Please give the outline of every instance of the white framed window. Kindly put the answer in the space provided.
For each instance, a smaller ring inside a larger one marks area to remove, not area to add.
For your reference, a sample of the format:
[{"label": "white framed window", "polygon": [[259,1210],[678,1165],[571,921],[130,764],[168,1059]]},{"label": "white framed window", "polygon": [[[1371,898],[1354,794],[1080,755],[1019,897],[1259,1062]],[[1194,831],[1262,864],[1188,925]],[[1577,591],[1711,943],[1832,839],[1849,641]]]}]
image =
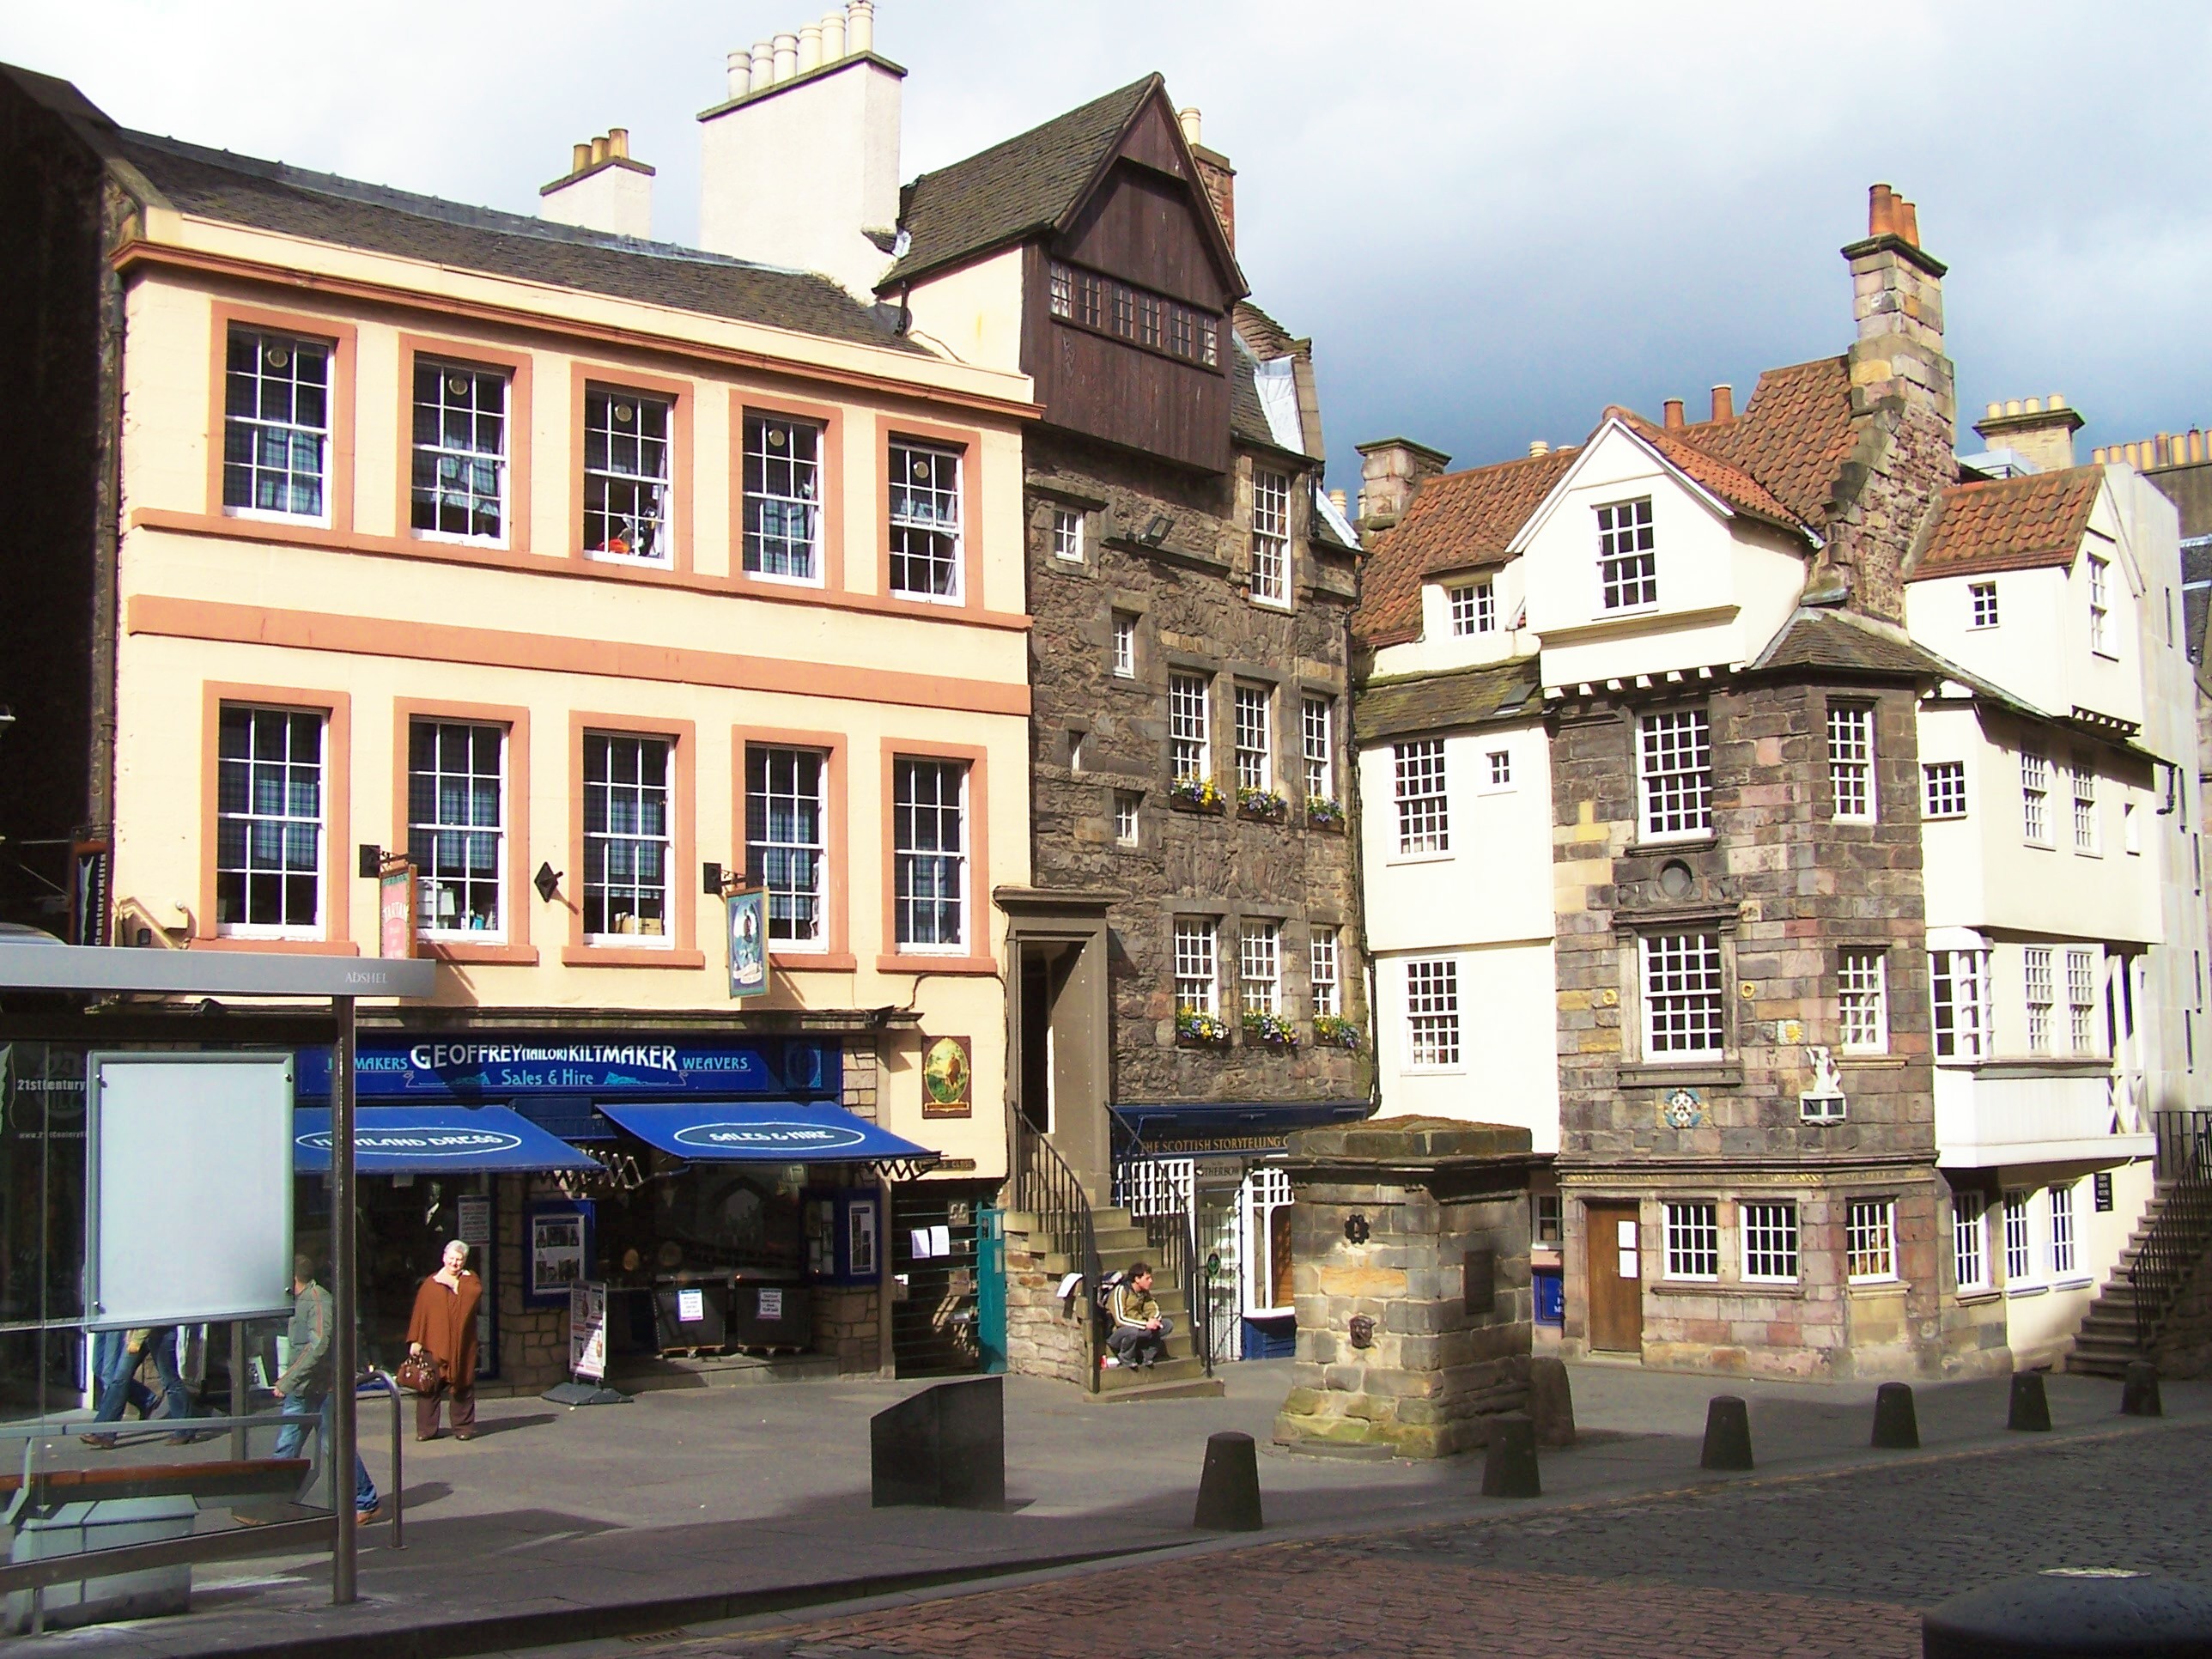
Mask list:
[{"label": "white framed window", "polygon": [[1638,725],[1639,775],[1643,800],[1643,838],[1656,840],[1701,836],[1711,832],[1712,773],[1710,719],[1703,708],[1650,712],[1642,716]]},{"label": "white framed window", "polygon": [[2003,1240],[2008,1285],[2033,1285],[2037,1279],[2030,1190],[2008,1188],[2002,1195]]},{"label": "white framed window", "polygon": [[1500,749],[1487,750],[1485,757],[1486,788],[1494,791],[1510,788],[1513,784],[1512,755],[1509,750]]},{"label": "white framed window", "polygon": [[1724,1053],[1723,964],[1720,939],[1717,933],[1647,934],[1640,938],[1645,1057],[1652,1060],[1717,1058]]},{"label": "white framed window", "polygon": [[415,718],[409,720],[409,856],[415,867],[419,895],[417,925],[422,935],[434,939],[473,939],[485,943],[503,941],[507,728],[502,726]]},{"label": "white framed window", "polygon": [[223,503],[227,512],[328,522],[332,347],[329,343],[233,325],[226,343]]},{"label": "white framed window", "polygon": [[1978,1191],[1960,1190],[1953,1194],[1953,1236],[1954,1278],[1960,1292],[1990,1289],[1986,1207],[1983,1195]]},{"label": "white framed window", "polygon": [[1178,780],[1203,780],[1212,775],[1210,740],[1210,685],[1205,676],[1177,672],[1170,676],[1169,696],[1170,764],[1173,776]]},{"label": "white framed window", "polygon": [[1937,1058],[1979,1059],[1987,1057],[1989,1042],[1988,957],[1986,951],[1969,949],[1930,951],[1930,986],[1934,1053]]},{"label": "white framed window", "polygon": [[894,842],[896,939],[898,951],[959,952],[968,946],[968,762],[898,757],[894,760]]},{"label": "white framed window", "polygon": [[2048,845],[2050,838],[2048,810],[2049,767],[2047,757],[2038,750],[2022,750],[2020,757],[2024,839],[2032,845]]},{"label": "white framed window", "polygon": [[1305,794],[1309,801],[1334,800],[1336,796],[1333,738],[1334,706],[1329,698],[1308,695],[1302,700],[1302,738]]},{"label": "white framed window", "polygon": [[1312,1013],[1316,1016],[1341,1017],[1342,1008],[1338,934],[1334,928],[1316,924],[1310,931],[1310,969]]},{"label": "white framed window", "polygon": [[410,528],[420,536],[498,543],[503,542],[506,520],[509,375],[507,370],[417,358],[414,367],[413,421],[410,492]]},{"label": "white framed window", "polygon": [[1280,925],[1271,921],[1247,921],[1241,928],[1239,959],[1239,986],[1242,1011],[1279,1015],[1282,1011],[1279,940]]},{"label": "white framed window", "polygon": [[2077,756],[2069,769],[2071,780],[2073,842],[2076,854],[2095,855],[2100,852],[2097,805],[2097,775],[2091,763]]},{"label": "white framed window", "polygon": [[1948,761],[1923,763],[1923,816],[1930,819],[1961,818],[1966,816],[1966,772],[1964,762]]},{"label": "white framed window", "polygon": [[1053,555],[1064,562],[1080,563],[1085,556],[1085,515],[1079,512],[1065,508],[1054,508],[1052,512],[1051,531]]},{"label": "white framed window", "polygon": [[1135,791],[1115,791],[1114,800],[1115,842],[1123,848],[1139,847],[1141,839],[1140,797]]},{"label": "white framed window", "polygon": [[1456,960],[1448,958],[1408,962],[1406,965],[1407,1063],[1409,1069],[1449,1069],[1461,1065],[1462,1040]]},{"label": "white framed window", "polygon": [[671,544],[672,404],[667,399],[612,387],[588,386],[586,392],[584,460],[584,546],[592,556],[663,565],[672,562]]},{"label": "white framed window", "polygon": [[1238,684],[1233,687],[1236,777],[1239,789],[1270,793],[1273,787],[1273,763],[1270,692],[1267,688]]},{"label": "white framed window", "polygon": [[1251,597],[1255,602],[1273,606],[1287,606],[1290,603],[1290,515],[1291,479],[1287,474],[1255,468],[1252,484]]},{"label": "white framed window", "polygon": [[666,738],[587,731],[584,737],[584,932],[589,942],[643,939],[670,945],[673,742]]},{"label": "white framed window", "polygon": [[2055,1279],[2069,1278],[2077,1273],[2077,1255],[2074,1183],[2054,1184],[2047,1188],[2048,1234],[2051,1275]]},{"label": "white framed window", "polygon": [[1397,820],[1399,852],[1402,855],[1443,853],[1450,848],[1444,741],[1440,738],[1425,738],[1400,743],[1394,747],[1395,796]]},{"label": "white framed window", "polygon": [[1794,1283],[1799,1275],[1798,1212],[1794,1201],[1746,1201],[1738,1206],[1742,1239],[1743,1279],[1752,1282]]},{"label": "white framed window", "polygon": [[1651,500],[1645,498],[1596,507],[1599,538],[1599,571],[1601,608],[1609,611],[1654,605],[1658,602]]},{"label": "white framed window", "polygon": [[1846,1204],[1846,1266],[1849,1283],[1893,1282],[1898,1276],[1896,1258],[1895,1202],[1890,1198],[1850,1198]]},{"label": "white framed window", "polygon": [[1468,636],[1495,632],[1498,624],[1493,579],[1486,579],[1448,587],[1447,595],[1451,634],[1455,636]]},{"label": "white framed window", "polygon": [[1287,1172],[1278,1166],[1262,1164],[1250,1170],[1239,1193],[1239,1210],[1243,1220],[1244,1248],[1237,1252],[1244,1314],[1254,1317],[1292,1312],[1292,1224],[1295,1191]]},{"label": "white framed window", "polygon": [[1719,1238],[1717,1201],[1711,1200],[1667,1200],[1664,1208],[1664,1239],[1665,1275],[1668,1279],[1711,1281],[1719,1277]]},{"label": "white framed window", "polygon": [[743,568],[747,574],[805,583],[823,580],[820,558],[823,429],[811,423],[748,412],[743,426]]},{"label": "white framed window", "polygon": [[1997,589],[1994,580],[1971,583],[1968,587],[1970,607],[1970,627],[1976,629],[1991,629],[1998,626],[1999,616]]},{"label": "white framed window", "polygon": [[748,744],[745,750],[747,872],[766,889],[767,932],[771,945],[787,950],[821,950],[827,946],[826,896],[828,893],[827,804],[828,756],[812,749]]},{"label": "white framed window", "polygon": [[[2071,1047],[2078,1054],[2094,1054],[2097,1048],[2094,1032],[2097,951],[2093,949],[2069,949],[2066,953],[2066,973]],[[2201,969],[2199,998],[2201,1003]]]},{"label": "white framed window", "polygon": [[1838,951],[1840,1046],[1848,1053],[1884,1053],[1887,1048],[1885,952],[1877,947],[1846,946]]},{"label": "white framed window", "polygon": [[1211,920],[1180,918],[1175,921],[1174,946],[1175,992],[1177,1009],[1211,1014],[1218,1012],[1217,948],[1218,925]]},{"label": "white framed window", "polygon": [[1827,709],[1827,742],[1833,816],[1838,821],[1872,822],[1876,815],[1875,770],[1875,708],[1866,703],[1831,703]]},{"label": "white framed window", "polygon": [[890,495],[890,591],[896,596],[957,603],[963,599],[962,455],[957,452],[895,439],[889,446]]},{"label": "white framed window", "polygon": [[216,926],[220,933],[248,937],[308,939],[320,937],[324,918],[324,789],[327,715],[322,712],[224,703],[219,712],[216,833]]},{"label": "white framed window", "polygon": [[2089,642],[2094,652],[2105,656],[2116,655],[2110,617],[2110,561],[2093,553],[2088,557]]},{"label": "white framed window", "polygon": [[1112,614],[1112,672],[1115,678],[1133,678],[1136,672],[1136,646],[1137,618],[1133,613],[1116,611]]},{"label": "white framed window", "polygon": [[2024,991],[2027,1048],[2032,1053],[2042,1054],[2051,1052],[2052,1010],[2054,1000],[2052,951],[2048,947],[2027,947],[2023,952]]}]

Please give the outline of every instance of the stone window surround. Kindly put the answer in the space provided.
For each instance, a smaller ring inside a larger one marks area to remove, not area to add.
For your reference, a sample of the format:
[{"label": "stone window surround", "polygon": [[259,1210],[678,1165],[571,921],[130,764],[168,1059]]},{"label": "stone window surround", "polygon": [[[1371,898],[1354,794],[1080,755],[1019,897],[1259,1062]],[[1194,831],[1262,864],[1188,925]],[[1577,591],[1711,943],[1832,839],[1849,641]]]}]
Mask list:
[{"label": "stone window surround", "polygon": [[1176,926],[1180,921],[1211,921],[1216,928],[1216,994],[1218,1007],[1241,1006],[1240,962],[1235,949],[1248,920],[1270,924],[1277,930],[1279,1008],[1286,1013],[1303,1006],[1310,1013],[1310,944],[1311,928],[1321,927],[1339,935],[1339,997],[1341,1006],[1349,1009],[1363,965],[1343,938],[1345,925],[1341,914],[1328,906],[1307,907],[1255,899],[1225,900],[1170,895],[1160,901],[1158,944],[1173,989]]},{"label": "stone window surround", "polygon": [[[1741,917],[1738,905],[1726,904],[1614,912],[1613,923],[1619,984],[1622,1051],[1616,1066],[1616,1085],[1620,1087],[1690,1085],[1739,1086],[1743,1080],[1735,996],[1730,994],[1738,984],[1735,934]],[[1641,994],[1640,939],[1646,934],[1710,930],[1719,935],[1723,993],[1722,1003],[1723,1051],[1721,1057],[1661,1061],[1643,1054],[1644,1018]]]},{"label": "stone window surround", "polygon": [[[1043,554],[1031,567],[1068,578],[1097,580],[1098,562],[1094,551],[1098,540],[1099,518],[1110,504],[1102,498],[1030,481],[1025,483],[1024,524]],[[1056,557],[1053,546],[1054,514],[1072,511],[1082,520],[1083,556],[1079,559]],[[1125,610],[1135,608],[1117,599],[1116,606]]]}]

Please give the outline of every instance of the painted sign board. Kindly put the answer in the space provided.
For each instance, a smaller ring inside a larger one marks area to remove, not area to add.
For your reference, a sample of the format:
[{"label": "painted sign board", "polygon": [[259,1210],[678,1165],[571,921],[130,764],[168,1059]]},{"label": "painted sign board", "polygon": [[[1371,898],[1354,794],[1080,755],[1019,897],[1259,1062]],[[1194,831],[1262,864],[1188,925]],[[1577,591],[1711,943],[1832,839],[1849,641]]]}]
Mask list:
[{"label": "painted sign board", "polygon": [[413,863],[404,857],[386,857],[381,860],[379,872],[380,954],[386,958],[407,958],[416,955],[417,890]]},{"label": "painted sign board", "polygon": [[726,934],[728,948],[728,995],[734,1000],[762,996],[769,989],[767,940],[766,892],[762,888],[733,890],[726,896]]}]

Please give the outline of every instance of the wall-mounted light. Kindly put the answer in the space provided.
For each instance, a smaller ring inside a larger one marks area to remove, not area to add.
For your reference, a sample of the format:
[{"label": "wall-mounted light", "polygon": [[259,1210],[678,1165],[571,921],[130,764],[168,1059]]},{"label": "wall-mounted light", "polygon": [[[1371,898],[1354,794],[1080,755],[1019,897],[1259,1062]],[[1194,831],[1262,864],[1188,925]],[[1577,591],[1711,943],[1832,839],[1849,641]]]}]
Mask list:
[{"label": "wall-mounted light", "polygon": [[533,884],[542,900],[550,902],[556,896],[563,873],[554,871],[549,862],[542,862],[533,879]]},{"label": "wall-mounted light", "polygon": [[1172,517],[1164,514],[1154,514],[1137,538],[1139,542],[1149,547],[1157,547],[1163,544],[1174,527],[1175,521]]},{"label": "wall-mounted light", "polygon": [[357,844],[357,875],[363,879],[380,879],[383,855],[382,849],[377,844]]}]

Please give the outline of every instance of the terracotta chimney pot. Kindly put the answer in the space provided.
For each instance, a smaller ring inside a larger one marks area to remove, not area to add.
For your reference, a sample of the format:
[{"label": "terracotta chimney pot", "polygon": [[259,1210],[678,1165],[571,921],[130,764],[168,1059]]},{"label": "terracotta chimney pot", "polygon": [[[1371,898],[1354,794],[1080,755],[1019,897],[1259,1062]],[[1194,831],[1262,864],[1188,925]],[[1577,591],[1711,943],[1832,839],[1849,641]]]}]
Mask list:
[{"label": "terracotta chimney pot", "polygon": [[1723,422],[1734,419],[1733,396],[1732,385],[1720,384],[1711,387],[1711,420],[1716,422]]},{"label": "terracotta chimney pot", "polygon": [[1875,184],[1869,189],[1869,238],[1896,234],[1895,198],[1892,187],[1886,184]]},{"label": "terracotta chimney pot", "polygon": [[1684,400],[1678,398],[1668,398],[1662,402],[1662,424],[1666,428],[1680,428],[1685,423],[1685,408]]}]

